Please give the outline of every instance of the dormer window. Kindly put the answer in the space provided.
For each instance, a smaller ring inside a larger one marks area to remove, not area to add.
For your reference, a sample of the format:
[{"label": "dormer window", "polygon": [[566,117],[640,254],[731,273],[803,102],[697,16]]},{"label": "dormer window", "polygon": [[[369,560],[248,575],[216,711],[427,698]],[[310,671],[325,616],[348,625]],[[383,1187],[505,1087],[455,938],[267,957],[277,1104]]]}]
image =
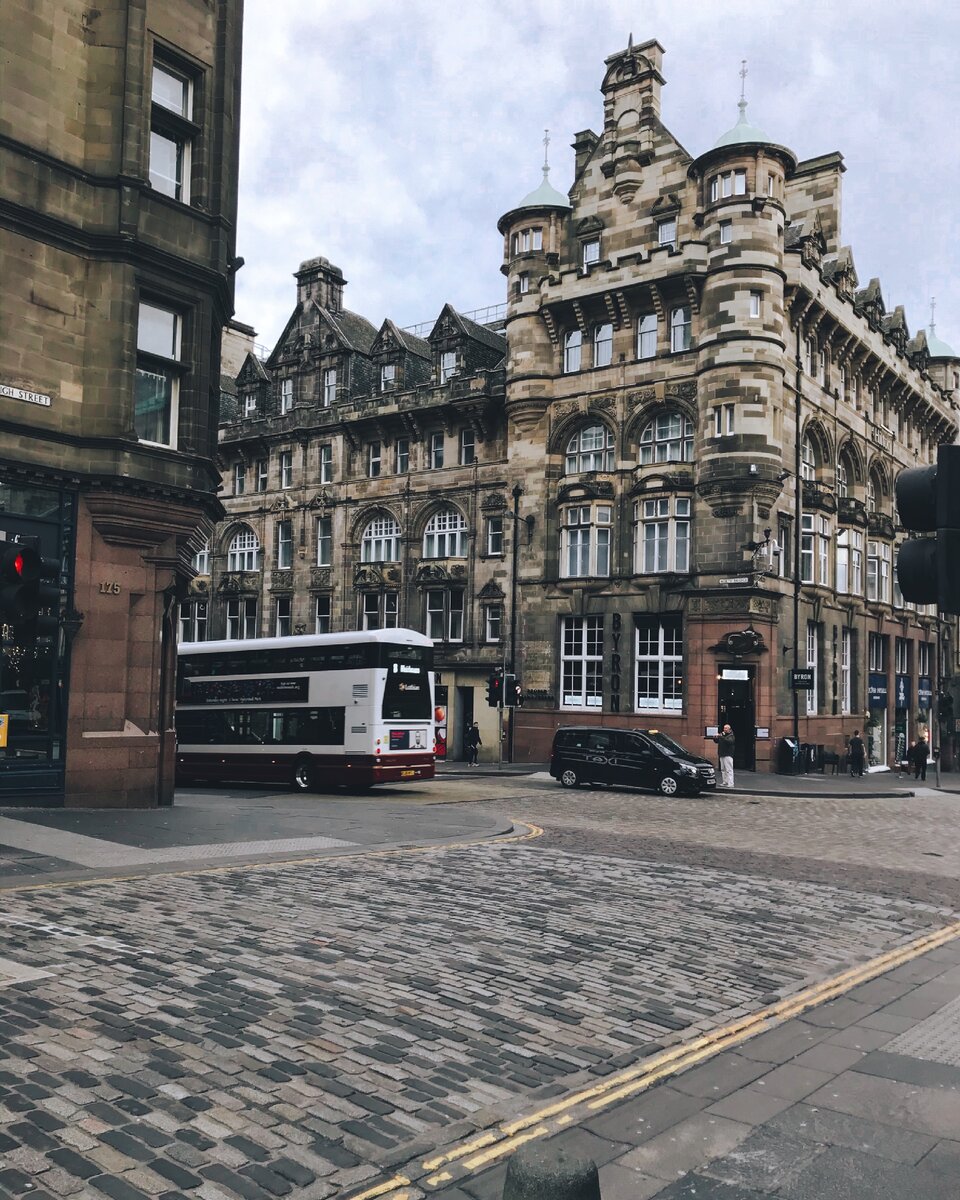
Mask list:
[{"label": "dormer window", "polygon": [[457,357],[455,351],[446,351],[441,354],[440,363],[440,382],[444,383],[457,374]]},{"label": "dormer window", "polygon": [[244,398],[244,416],[249,418],[255,415],[257,410],[257,401],[255,393],[248,393]]},{"label": "dormer window", "polygon": [[662,220],[657,223],[658,246],[666,246],[672,249],[676,249],[677,229],[676,217],[673,217]]},{"label": "dormer window", "polygon": [[329,407],[335,404],[337,395],[337,372],[336,368],[329,368],[323,371],[323,407]]},{"label": "dormer window", "polygon": [[396,380],[396,364],[384,364],[381,366],[380,379],[380,389],[382,393],[390,390],[394,387]]},{"label": "dormer window", "polygon": [[590,271],[591,267],[599,263],[600,259],[600,242],[599,237],[582,242],[582,269],[585,274]]},{"label": "dormer window", "polygon": [[288,413],[293,408],[293,381],[291,378],[281,379],[280,404],[280,411],[281,415]]}]

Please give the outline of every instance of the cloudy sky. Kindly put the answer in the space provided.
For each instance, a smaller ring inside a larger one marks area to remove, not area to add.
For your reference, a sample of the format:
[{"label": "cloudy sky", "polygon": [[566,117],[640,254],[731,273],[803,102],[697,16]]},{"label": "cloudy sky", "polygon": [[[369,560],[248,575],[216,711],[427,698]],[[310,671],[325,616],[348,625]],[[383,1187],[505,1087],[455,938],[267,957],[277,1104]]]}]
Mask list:
[{"label": "cloudy sky", "polygon": [[956,70],[960,9],[941,0],[703,0],[693,7],[668,0],[464,0],[246,0],[238,251],[247,260],[237,279],[237,319],[256,327],[259,342],[272,347],[294,306],[294,272],[303,259],[322,254],[341,267],[349,283],[344,304],[378,324],[388,315],[402,326],[433,320],[446,300],[465,312],[504,300],[497,219],[540,182],[544,127],[551,129],[551,182],[563,192],[572,185],[574,131],[602,128],[601,82],[606,57],[624,48],[631,31],[636,44],[654,37],[665,47],[662,120],[694,157],[736,122],[741,58],[747,60],[748,119],[803,159],[839,149],[845,160],[842,237],[852,247],[861,284],[878,275],[888,310],[903,303],[911,333],[930,322],[930,298],[936,296],[936,333],[960,350],[956,207],[960,189],[960,74]]}]

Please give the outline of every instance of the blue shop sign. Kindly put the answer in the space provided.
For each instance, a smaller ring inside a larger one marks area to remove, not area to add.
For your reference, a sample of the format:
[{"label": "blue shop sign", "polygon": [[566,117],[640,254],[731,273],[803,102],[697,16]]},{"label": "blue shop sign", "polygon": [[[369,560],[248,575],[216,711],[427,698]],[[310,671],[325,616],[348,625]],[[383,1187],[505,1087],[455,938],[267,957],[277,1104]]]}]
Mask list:
[{"label": "blue shop sign", "polygon": [[909,675],[901,674],[895,675],[895,709],[906,709],[911,707],[911,680]]},{"label": "blue shop sign", "polygon": [[868,673],[868,707],[886,709],[887,705],[887,678],[885,674],[879,673]]},{"label": "blue shop sign", "polygon": [[932,706],[933,691],[931,677],[920,677],[918,681],[918,707],[925,710],[929,710]]}]

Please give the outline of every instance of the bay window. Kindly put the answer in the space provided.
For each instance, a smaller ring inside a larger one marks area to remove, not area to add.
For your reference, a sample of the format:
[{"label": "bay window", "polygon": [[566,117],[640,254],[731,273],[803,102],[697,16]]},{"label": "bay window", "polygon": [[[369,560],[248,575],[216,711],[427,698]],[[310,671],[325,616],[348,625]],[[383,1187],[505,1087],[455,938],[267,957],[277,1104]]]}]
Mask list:
[{"label": "bay window", "polygon": [[634,572],[640,574],[667,572],[687,572],[690,568],[690,526],[691,502],[689,497],[661,497],[654,499],[637,500],[634,507]]},{"label": "bay window", "polygon": [[561,538],[561,577],[567,578],[584,577],[602,577],[610,575],[612,506],[606,505],[576,505],[564,508]]}]

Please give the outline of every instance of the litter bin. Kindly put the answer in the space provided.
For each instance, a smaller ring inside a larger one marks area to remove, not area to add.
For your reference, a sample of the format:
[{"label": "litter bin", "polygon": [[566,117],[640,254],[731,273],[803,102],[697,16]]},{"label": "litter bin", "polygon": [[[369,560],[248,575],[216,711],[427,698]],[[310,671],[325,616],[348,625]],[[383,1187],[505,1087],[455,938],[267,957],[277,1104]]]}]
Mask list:
[{"label": "litter bin", "polygon": [[795,775],[799,770],[799,745],[795,738],[783,737],[778,744],[777,755],[777,770],[778,774]]}]

